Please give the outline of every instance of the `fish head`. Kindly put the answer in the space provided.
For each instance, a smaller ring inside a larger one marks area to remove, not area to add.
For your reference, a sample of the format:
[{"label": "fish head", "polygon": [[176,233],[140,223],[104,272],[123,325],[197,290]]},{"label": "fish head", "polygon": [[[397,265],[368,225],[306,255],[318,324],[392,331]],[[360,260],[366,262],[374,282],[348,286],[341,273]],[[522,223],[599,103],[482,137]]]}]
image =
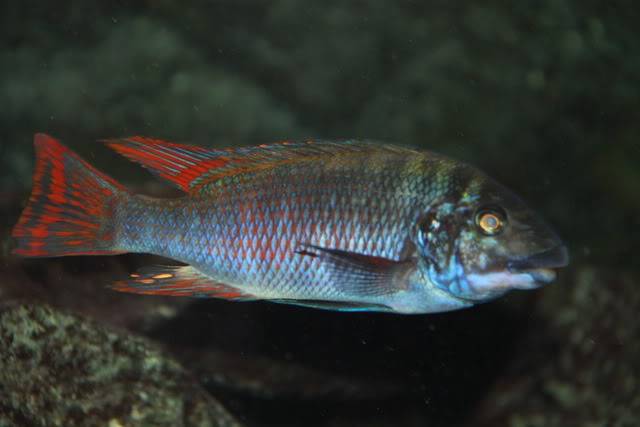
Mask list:
[{"label": "fish head", "polygon": [[522,200],[498,183],[481,175],[470,180],[468,185],[457,193],[463,195],[432,205],[419,222],[416,243],[422,267],[433,286],[445,292],[447,296],[474,304],[493,299],[513,289],[533,289],[552,282],[556,277],[556,269],[566,266],[569,261],[567,248],[553,230],[532,210]]}]

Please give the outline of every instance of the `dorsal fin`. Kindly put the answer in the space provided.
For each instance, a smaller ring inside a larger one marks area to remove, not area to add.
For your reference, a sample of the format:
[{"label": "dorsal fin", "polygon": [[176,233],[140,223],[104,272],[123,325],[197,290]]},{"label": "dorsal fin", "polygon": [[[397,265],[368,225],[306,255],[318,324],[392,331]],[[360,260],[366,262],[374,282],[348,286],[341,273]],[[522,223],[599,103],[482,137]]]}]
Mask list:
[{"label": "dorsal fin", "polygon": [[410,149],[388,145],[384,145],[363,141],[352,141],[332,142],[320,141],[284,142],[225,150],[209,149],[197,146],[179,144],[138,136],[128,138],[107,140],[108,146],[129,159],[138,163],[187,192],[192,193],[198,192],[202,187],[221,178],[248,172],[267,169],[284,164],[310,160],[323,156],[330,156],[368,152],[383,152],[396,153],[405,152],[416,153]]},{"label": "dorsal fin", "polygon": [[202,147],[197,146],[177,144],[155,139],[138,136],[127,138],[106,140],[107,145],[118,153],[148,169],[156,175],[169,181],[184,191],[190,192],[196,184],[199,177],[214,168],[220,168],[229,163],[221,151],[208,150]]}]

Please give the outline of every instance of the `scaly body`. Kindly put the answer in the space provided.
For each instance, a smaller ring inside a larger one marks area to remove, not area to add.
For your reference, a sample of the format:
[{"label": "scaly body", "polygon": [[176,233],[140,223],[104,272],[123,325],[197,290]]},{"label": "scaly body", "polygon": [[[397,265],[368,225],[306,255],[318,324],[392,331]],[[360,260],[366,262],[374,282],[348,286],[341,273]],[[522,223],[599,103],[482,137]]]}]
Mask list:
[{"label": "scaly body", "polygon": [[[259,298],[344,301],[361,300],[363,295],[352,295],[340,284],[333,283],[333,276],[325,272],[322,263],[317,257],[295,256],[295,252],[309,245],[339,249],[344,251],[399,261],[405,256],[412,228],[421,212],[428,208],[429,202],[446,195],[446,172],[453,166],[438,156],[426,163],[423,155],[412,158],[394,153],[383,153],[378,156],[357,152],[344,157],[329,157],[323,162],[308,162],[250,174],[237,182],[230,179],[196,197],[187,197],[171,200],[136,197],[129,203],[122,205],[118,215],[119,245],[126,251],[158,254],[192,265],[216,280],[243,290]],[[370,168],[366,176],[359,173],[364,163]],[[433,172],[426,176],[421,171],[426,166]]]},{"label": "scaly body", "polygon": [[[63,221],[35,221],[28,211],[14,234],[22,245],[16,252],[28,256],[73,255],[97,251],[153,253],[189,264],[182,268],[158,268],[132,275],[129,280],[116,283],[117,290],[141,293],[221,297],[232,299],[265,299],[346,310],[368,310],[409,312],[443,311],[468,306],[474,302],[465,293],[477,291],[459,264],[436,268],[438,254],[446,245],[425,252],[425,232],[435,241],[443,238],[439,224],[447,225],[447,219],[468,211],[487,192],[483,187],[497,185],[469,166],[432,153],[362,142],[284,144],[235,150],[208,150],[140,138],[108,142],[111,147],[188,192],[186,196],[174,199],[155,199],[130,193],[109,178],[94,170],[96,185],[104,187],[106,216],[97,223],[102,239],[91,248],[80,247],[91,242],[57,246],[55,253],[26,250],[34,241],[33,228],[50,231],[61,230]],[[89,166],[50,138],[43,136],[41,151],[57,152],[63,167],[71,169]],[[448,226],[444,238],[457,239],[456,250],[474,250],[475,241],[462,241],[463,233]],[[544,244],[551,248],[560,247],[556,237],[545,230]],[[43,205],[42,191],[33,190],[32,205]],[[47,167],[41,166],[33,182],[41,181]],[[68,212],[77,218],[79,206]],[[41,251],[47,246],[36,242],[35,248]],[[510,194],[506,194],[509,203],[514,203]]]}]

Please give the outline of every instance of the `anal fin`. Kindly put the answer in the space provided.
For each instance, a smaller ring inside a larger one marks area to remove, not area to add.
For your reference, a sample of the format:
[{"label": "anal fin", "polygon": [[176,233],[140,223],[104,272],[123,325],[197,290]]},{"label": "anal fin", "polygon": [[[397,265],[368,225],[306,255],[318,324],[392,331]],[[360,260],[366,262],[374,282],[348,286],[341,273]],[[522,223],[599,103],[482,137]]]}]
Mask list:
[{"label": "anal fin", "polygon": [[130,275],[128,279],[114,282],[112,286],[114,290],[121,292],[152,295],[197,297],[204,298],[218,298],[234,300],[247,300],[256,299],[251,295],[247,294],[236,288],[222,283],[217,282],[191,266],[155,266],[143,268]]}]

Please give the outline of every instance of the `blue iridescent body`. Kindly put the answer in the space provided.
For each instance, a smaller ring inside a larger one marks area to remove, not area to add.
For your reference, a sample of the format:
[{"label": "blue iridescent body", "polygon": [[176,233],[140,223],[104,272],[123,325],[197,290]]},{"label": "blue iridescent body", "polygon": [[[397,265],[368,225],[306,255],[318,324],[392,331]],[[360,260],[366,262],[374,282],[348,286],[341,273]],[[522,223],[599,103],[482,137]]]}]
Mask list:
[{"label": "blue iridescent body", "polygon": [[[16,252],[29,256],[49,256],[89,253],[97,248],[105,251],[151,253],[182,261],[186,267],[153,267],[131,275],[129,279],[115,283],[116,290],[139,293],[215,297],[240,300],[264,299],[323,308],[420,313],[454,310],[492,299],[513,288],[530,289],[554,279],[554,268],[567,264],[566,250],[554,233],[513,194],[470,166],[432,153],[358,141],[286,143],[232,150],[213,150],[136,137],[107,142],[112,148],[184,190],[186,195],[176,199],[156,199],[131,193],[95,170],[96,185],[106,188],[104,202],[109,207],[97,227],[109,235],[88,248],[57,248],[54,254],[29,253],[27,235],[36,224],[31,217],[20,221],[14,234],[21,245]],[[70,170],[89,166],[65,148]],[[47,139],[40,151],[65,149],[55,141]],[[34,190],[31,202],[33,206],[43,203],[40,193]]]}]

